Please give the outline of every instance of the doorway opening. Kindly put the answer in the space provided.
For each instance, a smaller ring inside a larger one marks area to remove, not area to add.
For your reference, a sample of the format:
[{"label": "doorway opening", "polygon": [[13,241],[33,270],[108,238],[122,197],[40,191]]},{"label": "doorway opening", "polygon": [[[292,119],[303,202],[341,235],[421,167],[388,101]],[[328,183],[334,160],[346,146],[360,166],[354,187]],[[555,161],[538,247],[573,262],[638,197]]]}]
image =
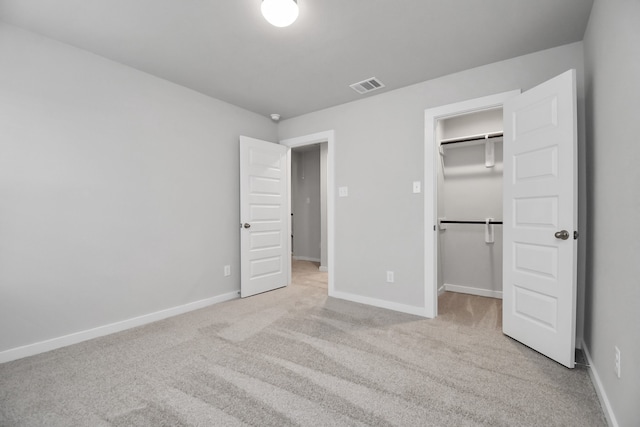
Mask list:
[{"label": "doorway opening", "polygon": [[327,285],[327,242],[326,223],[327,219],[326,200],[326,188],[327,142],[291,148],[291,216],[291,225],[292,285],[311,284],[318,286],[323,286],[326,293]]},{"label": "doorway opening", "polygon": [[325,281],[328,295],[332,297],[334,288],[333,276],[334,266],[333,258],[334,226],[333,184],[334,180],[334,131],[328,131],[284,140],[279,143],[290,148],[289,155],[289,204],[291,213],[289,227],[291,238],[292,271],[289,276],[292,284],[295,274],[310,272],[317,267],[313,280]]},{"label": "doorway opening", "polygon": [[326,240],[326,143],[291,148],[291,211],[292,233],[291,251],[294,260],[317,262],[321,271],[327,271]]},{"label": "doorway opening", "polygon": [[[425,198],[425,224],[433,224],[433,228],[425,227],[425,317],[436,317],[438,313],[438,300],[446,291],[465,295],[446,295],[443,299],[443,308],[454,311],[456,300],[463,300],[464,304],[474,303],[490,306],[496,313],[496,321],[500,321],[498,314],[501,308],[502,278],[502,134],[503,125],[502,105],[505,100],[516,95],[518,90],[427,110],[425,114],[425,189],[433,188],[433,198]],[[483,301],[487,297],[497,299],[492,301]]]},{"label": "doorway opening", "polygon": [[461,307],[475,308],[463,310],[475,316],[474,323],[482,321],[487,315],[492,319],[490,323],[501,325],[502,273],[502,229],[503,119],[501,106],[439,119],[436,125],[436,142],[438,147],[437,178],[437,249],[439,314],[449,314],[458,313]]}]

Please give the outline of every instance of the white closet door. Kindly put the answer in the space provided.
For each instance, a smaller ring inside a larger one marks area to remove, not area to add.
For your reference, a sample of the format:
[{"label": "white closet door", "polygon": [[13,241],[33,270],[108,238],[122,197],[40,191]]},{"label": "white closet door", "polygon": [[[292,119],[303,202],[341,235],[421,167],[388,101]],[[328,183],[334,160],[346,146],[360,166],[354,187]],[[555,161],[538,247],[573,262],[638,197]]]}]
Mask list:
[{"label": "white closet door", "polygon": [[575,70],[571,70],[505,102],[504,107],[504,240],[503,293],[503,330],[505,334],[570,368],[574,367],[576,313],[576,263],[577,245],[573,235],[577,225],[576,178],[577,129],[576,106]]}]

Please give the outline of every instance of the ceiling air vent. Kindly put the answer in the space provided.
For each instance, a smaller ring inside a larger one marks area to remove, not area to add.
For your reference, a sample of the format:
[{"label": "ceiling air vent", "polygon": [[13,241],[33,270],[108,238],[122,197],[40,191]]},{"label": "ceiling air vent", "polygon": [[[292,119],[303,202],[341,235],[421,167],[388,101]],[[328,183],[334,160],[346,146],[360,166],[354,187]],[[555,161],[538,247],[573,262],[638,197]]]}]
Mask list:
[{"label": "ceiling air vent", "polygon": [[351,84],[350,87],[360,94],[364,94],[381,88],[386,87],[381,81],[374,77],[367,79],[357,83]]}]

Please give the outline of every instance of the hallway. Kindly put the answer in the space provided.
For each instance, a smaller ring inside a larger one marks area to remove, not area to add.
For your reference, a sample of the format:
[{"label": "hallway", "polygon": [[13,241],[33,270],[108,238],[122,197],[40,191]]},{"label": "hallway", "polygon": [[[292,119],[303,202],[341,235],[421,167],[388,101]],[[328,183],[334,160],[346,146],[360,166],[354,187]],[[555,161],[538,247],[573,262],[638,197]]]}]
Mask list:
[{"label": "hallway", "polygon": [[307,285],[327,289],[328,283],[328,273],[319,271],[319,263],[315,262],[298,260],[292,259],[292,285]]}]

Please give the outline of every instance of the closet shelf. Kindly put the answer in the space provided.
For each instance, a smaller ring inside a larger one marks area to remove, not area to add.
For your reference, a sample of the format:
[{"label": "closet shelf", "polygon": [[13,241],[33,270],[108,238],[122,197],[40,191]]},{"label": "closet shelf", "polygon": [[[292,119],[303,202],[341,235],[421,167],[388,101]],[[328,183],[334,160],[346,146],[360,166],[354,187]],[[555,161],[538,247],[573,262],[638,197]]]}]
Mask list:
[{"label": "closet shelf", "polygon": [[492,168],[495,166],[495,139],[503,137],[503,131],[498,131],[496,132],[491,132],[483,134],[479,134],[462,137],[445,139],[440,141],[439,152],[441,156],[445,156],[444,148],[452,144],[465,143],[473,143],[466,146],[484,144],[485,146],[485,167]]}]

